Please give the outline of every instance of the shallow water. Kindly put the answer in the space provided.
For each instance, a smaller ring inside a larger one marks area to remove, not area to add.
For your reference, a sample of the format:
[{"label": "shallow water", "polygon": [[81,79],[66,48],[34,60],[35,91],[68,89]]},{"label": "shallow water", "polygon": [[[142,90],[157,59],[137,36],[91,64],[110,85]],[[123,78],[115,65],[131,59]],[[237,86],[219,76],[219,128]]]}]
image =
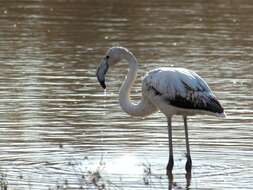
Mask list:
[{"label": "shallow water", "polygon": [[[1,3],[0,12],[1,31],[0,36],[0,103],[0,157],[1,187],[7,185],[9,189],[97,189],[103,186],[107,189],[252,189],[253,183],[253,126],[253,63],[253,4],[252,0],[196,1],[191,0],[179,1],[119,1],[113,0],[101,1],[91,0],[55,1],[43,0],[41,1],[6,1]],[[222,119],[206,116],[191,117],[189,121],[189,131],[193,165],[192,179],[190,183],[185,180],[185,148],[182,118],[178,117],[173,118],[173,130],[175,161],[174,182],[169,184],[164,171],[168,160],[168,149],[166,120],[160,112],[146,118],[133,118],[122,112],[118,104],[118,91],[128,67],[123,64],[109,72],[107,78],[108,89],[106,96],[95,79],[96,67],[108,48],[117,45],[126,46],[135,54],[140,63],[138,79],[132,91],[133,99],[138,101],[140,94],[141,78],[148,70],[158,67],[173,66],[190,68],[200,74],[209,84],[225,108],[228,118]]]}]

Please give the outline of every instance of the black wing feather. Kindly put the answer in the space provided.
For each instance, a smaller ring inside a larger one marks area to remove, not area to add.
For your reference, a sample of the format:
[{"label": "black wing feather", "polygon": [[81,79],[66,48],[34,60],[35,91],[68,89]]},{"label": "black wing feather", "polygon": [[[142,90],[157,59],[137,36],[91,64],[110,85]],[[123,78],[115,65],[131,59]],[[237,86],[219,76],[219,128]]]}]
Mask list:
[{"label": "black wing feather", "polygon": [[[200,99],[192,98],[188,98],[177,95],[173,98],[170,98],[166,97],[160,92],[152,86],[149,89],[153,91],[156,96],[161,96],[161,98],[162,98],[171,105],[179,108],[188,109],[192,109],[203,110],[212,112],[217,113],[223,113],[224,109],[223,108],[216,98],[213,96],[205,96],[206,101],[201,101]],[[182,83],[186,86],[184,87],[190,92],[187,94],[191,95],[193,93],[189,93],[194,91],[191,87],[184,82]],[[197,91],[202,92],[203,92],[203,89],[197,89]]]}]

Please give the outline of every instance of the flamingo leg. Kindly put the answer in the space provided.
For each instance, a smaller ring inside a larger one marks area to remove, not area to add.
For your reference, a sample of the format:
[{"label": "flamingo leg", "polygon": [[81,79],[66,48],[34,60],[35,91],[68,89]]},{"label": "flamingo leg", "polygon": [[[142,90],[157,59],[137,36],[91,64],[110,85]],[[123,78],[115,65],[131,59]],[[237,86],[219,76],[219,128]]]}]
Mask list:
[{"label": "flamingo leg", "polygon": [[171,117],[168,117],[167,121],[168,123],[168,132],[169,148],[169,160],[167,166],[167,174],[168,176],[172,176],[173,164],[174,166],[173,151],[172,136],[172,130],[171,121]]},{"label": "flamingo leg", "polygon": [[190,148],[188,134],[187,118],[187,116],[183,116],[184,121],[185,133],[186,149],[187,153],[186,154],[187,161],[185,167],[186,171],[188,174],[191,173],[192,166],[192,162],[190,152]]}]

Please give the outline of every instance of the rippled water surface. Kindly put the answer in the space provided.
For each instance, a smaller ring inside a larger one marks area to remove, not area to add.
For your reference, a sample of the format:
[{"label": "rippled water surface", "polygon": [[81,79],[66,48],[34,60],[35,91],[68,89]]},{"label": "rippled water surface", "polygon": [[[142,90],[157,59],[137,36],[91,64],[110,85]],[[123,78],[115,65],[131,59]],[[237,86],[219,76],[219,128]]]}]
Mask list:
[{"label": "rippled water surface", "polygon": [[[69,1],[65,0],[15,1],[1,1],[0,12],[0,123],[0,170],[1,188],[16,189],[142,189],[252,189],[253,185],[253,59],[253,1],[249,0],[198,1],[193,0],[177,1],[159,1],[75,0]],[[185,147],[182,117],[173,118],[174,155],[175,162],[173,183],[169,183],[164,171],[168,160],[168,149],[166,119],[160,112],[146,118],[133,118],[122,112],[118,104],[118,92],[127,70],[125,63],[110,70],[107,79],[108,88],[105,94],[97,82],[95,76],[96,67],[109,46],[127,46],[136,56],[140,64],[137,81],[132,90],[132,98],[137,101],[140,97],[141,78],[148,70],[158,67],[172,66],[183,67],[196,71],[207,81],[224,106],[228,117],[224,120],[208,116],[192,116],[189,121],[189,131],[193,165],[192,181],[185,180]]]}]

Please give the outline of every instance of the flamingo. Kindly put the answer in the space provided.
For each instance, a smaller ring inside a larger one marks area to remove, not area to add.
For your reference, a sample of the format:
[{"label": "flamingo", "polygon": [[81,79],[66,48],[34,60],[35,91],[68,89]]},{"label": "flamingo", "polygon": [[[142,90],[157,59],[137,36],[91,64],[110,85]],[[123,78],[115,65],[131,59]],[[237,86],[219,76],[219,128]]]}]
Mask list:
[{"label": "flamingo", "polygon": [[130,99],[130,90],[136,78],[138,67],[138,63],[136,58],[133,53],[126,48],[122,47],[112,47],[106,53],[97,69],[96,76],[101,86],[106,90],[105,77],[109,67],[112,67],[122,60],[126,60],[128,63],[129,69],[126,77],[120,89],[119,96],[119,102],[122,110],[132,116],[139,116],[144,117],[160,110],[167,118],[169,149],[169,158],[166,170],[168,175],[172,175],[173,165],[174,166],[172,136],[172,116],[177,115],[183,116],[185,134],[186,148],[186,160],[185,169],[187,173],[191,173],[192,168],[192,164],[188,134],[187,117],[198,114],[203,115],[211,115],[219,117],[225,117],[226,115],[223,108],[205,81],[197,74],[193,71],[183,68],[165,67],[167,68],[159,68],[152,70],[145,75],[142,82],[142,97],[138,104],[132,103]]}]

